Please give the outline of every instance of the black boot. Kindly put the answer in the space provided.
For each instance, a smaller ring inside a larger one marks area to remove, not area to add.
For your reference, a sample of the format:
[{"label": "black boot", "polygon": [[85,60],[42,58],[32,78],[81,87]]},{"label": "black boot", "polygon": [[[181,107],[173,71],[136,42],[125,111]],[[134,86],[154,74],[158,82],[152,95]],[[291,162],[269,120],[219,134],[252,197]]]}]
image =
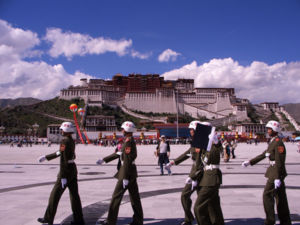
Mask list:
[{"label": "black boot", "polygon": [[43,218],[38,218],[37,221],[44,224],[53,225],[53,223],[48,221],[49,220],[47,220]]}]

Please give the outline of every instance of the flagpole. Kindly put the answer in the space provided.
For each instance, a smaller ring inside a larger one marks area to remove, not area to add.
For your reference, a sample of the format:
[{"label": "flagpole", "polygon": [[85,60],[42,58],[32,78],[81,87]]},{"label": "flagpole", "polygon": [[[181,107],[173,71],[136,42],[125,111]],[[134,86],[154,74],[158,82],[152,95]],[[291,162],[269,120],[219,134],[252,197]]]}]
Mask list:
[{"label": "flagpole", "polygon": [[177,138],[179,138],[179,130],[178,117],[179,112],[178,111],[179,111],[178,100],[178,88],[177,90],[177,105],[176,103],[177,107],[177,126],[176,125],[177,131]]}]

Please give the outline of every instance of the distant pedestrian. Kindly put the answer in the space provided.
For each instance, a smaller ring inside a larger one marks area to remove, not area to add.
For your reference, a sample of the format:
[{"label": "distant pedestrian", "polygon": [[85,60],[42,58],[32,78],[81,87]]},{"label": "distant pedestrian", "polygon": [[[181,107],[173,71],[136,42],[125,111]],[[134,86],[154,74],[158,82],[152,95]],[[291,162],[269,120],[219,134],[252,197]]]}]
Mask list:
[{"label": "distant pedestrian", "polygon": [[233,139],[230,143],[231,151],[232,159],[235,159],[236,158],[235,151],[235,150],[237,146],[237,140],[235,140]]},{"label": "distant pedestrian", "polygon": [[300,136],[299,136],[295,138],[295,140],[297,144],[297,149],[298,147],[297,152],[300,153]]},{"label": "distant pedestrian", "polygon": [[224,155],[224,162],[229,162],[230,156],[230,145],[227,140],[224,140],[222,144]]},{"label": "distant pedestrian", "polygon": [[[169,163],[170,151],[170,146],[168,141],[166,141],[166,139],[165,135],[162,135],[158,144],[156,148],[156,155],[158,158],[158,163],[160,167],[160,175],[164,175],[164,165],[166,165]],[[168,175],[171,175],[171,171],[169,167],[166,167],[167,171],[168,171]]]}]

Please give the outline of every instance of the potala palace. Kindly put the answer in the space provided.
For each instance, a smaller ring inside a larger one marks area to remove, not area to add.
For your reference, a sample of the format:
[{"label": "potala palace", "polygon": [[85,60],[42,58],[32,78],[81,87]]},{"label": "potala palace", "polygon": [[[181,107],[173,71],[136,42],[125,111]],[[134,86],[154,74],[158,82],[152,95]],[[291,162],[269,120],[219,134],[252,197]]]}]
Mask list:
[{"label": "potala palace", "polygon": [[133,111],[160,113],[169,113],[173,114],[177,113],[177,107],[180,114],[188,114],[194,118],[205,117],[208,119],[216,119],[229,117],[235,121],[244,121],[247,117],[247,106],[250,102],[246,99],[241,99],[236,97],[234,88],[220,88],[216,87],[198,88],[194,88],[194,79],[179,79],[175,81],[167,80],[157,74],[149,74],[145,75],[137,74],[129,74],[127,77],[117,73],[111,80],[95,79],[81,79],[81,84],[78,86],[71,86],[60,91],[60,98],[68,100],[79,98],[83,99],[87,105],[95,105],[100,106],[103,104],[120,106],[123,110]]}]

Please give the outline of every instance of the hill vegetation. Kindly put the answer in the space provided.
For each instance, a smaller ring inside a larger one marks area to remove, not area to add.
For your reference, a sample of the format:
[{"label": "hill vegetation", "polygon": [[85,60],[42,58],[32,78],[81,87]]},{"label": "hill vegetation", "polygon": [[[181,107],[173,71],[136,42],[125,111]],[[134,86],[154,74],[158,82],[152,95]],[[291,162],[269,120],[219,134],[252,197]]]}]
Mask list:
[{"label": "hill vegetation", "polygon": [[27,134],[29,128],[32,129],[32,125],[36,123],[39,125],[38,134],[41,136],[46,136],[46,129],[49,124],[60,124],[63,118],[72,119],[73,115],[69,108],[70,104],[77,103],[79,107],[83,107],[84,102],[75,99],[72,101],[63,100],[56,98],[50,100],[44,101],[31,105],[22,105],[16,106],[12,108],[5,108],[0,111],[0,124],[5,127],[5,133],[9,135],[14,135]]}]

